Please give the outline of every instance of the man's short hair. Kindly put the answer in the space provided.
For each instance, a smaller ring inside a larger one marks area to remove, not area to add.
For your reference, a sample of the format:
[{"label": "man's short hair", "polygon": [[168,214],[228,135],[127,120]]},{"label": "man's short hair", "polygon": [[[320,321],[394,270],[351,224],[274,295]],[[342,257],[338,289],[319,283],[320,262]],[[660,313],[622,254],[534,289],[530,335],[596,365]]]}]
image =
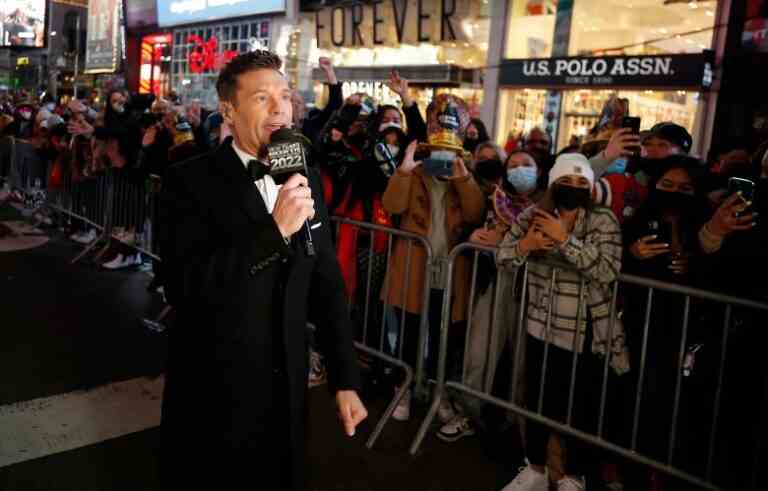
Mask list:
[{"label": "man's short hair", "polygon": [[238,86],[238,80],[241,75],[254,70],[263,69],[269,69],[280,71],[282,65],[282,61],[279,56],[269,51],[263,50],[257,50],[248,53],[240,54],[227,63],[220,73],[217,82],[216,87],[219,99],[222,101],[234,102]]}]

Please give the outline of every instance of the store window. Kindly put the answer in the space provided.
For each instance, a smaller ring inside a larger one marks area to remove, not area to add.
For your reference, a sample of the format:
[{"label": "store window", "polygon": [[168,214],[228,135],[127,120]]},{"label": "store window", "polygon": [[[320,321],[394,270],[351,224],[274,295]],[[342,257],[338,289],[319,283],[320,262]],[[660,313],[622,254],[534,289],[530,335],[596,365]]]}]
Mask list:
[{"label": "store window", "polygon": [[[305,16],[306,23],[314,29],[313,34],[318,32],[317,22],[320,22],[319,38],[314,35],[307,60],[314,65],[319,57],[329,57],[337,67],[353,67],[444,66],[451,65],[467,69],[480,69],[488,64],[487,56],[490,31],[490,13],[495,2],[508,0],[455,0],[455,4],[438,0],[423,0],[418,3],[411,1],[408,8],[400,13],[400,32],[392,2],[348,2],[333,8],[329,7]],[[437,93],[452,93],[465,99],[477,115],[482,101],[481,79],[478,75],[477,80],[451,84],[411,83],[411,95],[423,112]],[[361,79],[345,80],[344,94],[360,91],[375,97],[380,104],[399,104],[399,97],[389,91],[383,80]],[[440,23],[441,9],[453,5],[455,12],[451,17],[451,24],[456,34],[456,40],[443,40]],[[363,44],[352,45],[351,9],[358,9],[362,23],[359,30]],[[315,79],[311,88],[317,105],[322,107],[328,97],[321,80]],[[384,20],[378,33],[385,43],[377,46],[372,43],[374,7]],[[340,39],[344,15],[346,15],[346,43],[336,47],[331,41],[332,32]],[[419,7],[426,16],[421,24],[422,32],[431,38],[431,42],[417,42],[419,24],[418,13]]]},{"label": "store window", "polygon": [[[717,4],[716,0],[701,1],[619,0],[510,0],[505,58],[545,58],[555,56],[565,56],[679,53],[700,52],[711,47]],[[556,39],[563,39],[567,42],[556,45]]]},{"label": "store window", "polygon": [[[218,102],[215,87],[218,76],[218,67],[223,63],[228,52],[239,53],[259,49],[268,49],[270,45],[270,25],[268,20],[243,20],[245,21],[214,24],[203,27],[194,27],[175,29],[173,35],[171,87],[186,100],[199,99],[203,105],[209,108],[215,108]],[[190,53],[206,51],[200,47],[201,42],[210,47],[212,40],[215,40],[216,50],[212,59],[196,60],[191,63]]]},{"label": "store window", "polygon": [[562,93],[562,108],[559,120],[557,138],[553,150],[559,151],[575,141],[581,142],[585,136],[597,123],[605,102],[613,95],[629,100],[630,115],[641,117],[641,129],[648,129],[658,122],[672,121],[688,129],[690,133],[694,134],[699,97],[699,93],[679,90],[671,91],[645,90],[576,90],[554,91],[534,89],[502,90],[498,115],[499,130],[498,137],[499,144],[505,144],[510,138],[518,140],[534,127],[545,128],[547,124],[545,111],[548,93],[557,92]]}]

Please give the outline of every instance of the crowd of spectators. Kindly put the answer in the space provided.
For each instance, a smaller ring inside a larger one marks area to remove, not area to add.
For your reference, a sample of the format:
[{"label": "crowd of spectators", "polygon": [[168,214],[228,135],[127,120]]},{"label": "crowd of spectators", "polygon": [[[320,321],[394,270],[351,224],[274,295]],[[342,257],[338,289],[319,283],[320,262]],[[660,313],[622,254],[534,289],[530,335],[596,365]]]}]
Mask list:
[{"label": "crowd of spectators", "polygon": [[[573,352],[581,353],[571,420],[576,428],[593,433],[597,424],[605,357],[610,356],[608,433],[626,446],[640,366],[644,363],[641,451],[663,461],[669,441],[684,317],[688,323],[686,351],[697,363],[685,368],[677,441],[689,469],[696,472],[710,415],[722,341],[722,310],[698,301],[689,305],[682,295],[661,291],[651,298],[645,288],[627,285],[619,289],[618,323],[610,323],[612,284],[623,273],[765,301],[768,235],[760,220],[768,202],[768,142],[756,149],[728,148],[705,161],[691,154],[694,141],[684,126],[664,121],[636,135],[620,123],[631,112],[627,101],[611,98],[599,122],[584,142],[557,153],[547,132],[535,127],[527,132],[520,147],[503,149],[491,141],[483,121],[462,116],[456,132],[464,144],[445,176],[427,169],[418,147],[429,140],[428,124],[410,94],[408,82],[393,71],[387,85],[402,103],[382,106],[362,92],[345,98],[332,66],[325,58],[319,64],[327,76],[329,98],[326,107],[308,109],[297,92],[294,97],[294,124],[311,142],[311,161],[323,177],[325,199],[331,214],[423,235],[432,247],[433,263],[427,266],[425,249],[397,238],[389,254],[387,235],[344,224],[336,232],[338,256],[356,320],[368,315],[370,345],[383,338],[385,350],[416,366],[423,300],[430,301],[426,354],[428,375],[435,376],[444,295],[451,295],[449,373],[455,377],[466,362],[466,385],[489,392],[495,378],[503,375],[517,396],[515,402],[536,411],[543,400],[543,415],[563,422],[567,417]],[[158,187],[168,166],[203,152],[213,151],[229,134],[220,114],[172,94],[167,97],[130,96],[123,90],[111,90],[100,105],[83,100],[19,100],[5,95],[0,101],[0,133],[33,143],[43,164],[34,171],[49,186],[84,183],[108,169],[130,182]],[[561,490],[584,490],[587,475],[616,486],[622,479],[613,462],[574,438],[560,438],[539,424],[527,423],[525,433],[527,464],[505,491],[548,489],[550,479]],[[725,402],[721,411],[730,447],[731,473],[747,458],[754,395],[729,383],[739,378],[742,385],[759,384],[757,363],[765,338],[756,316],[734,309],[728,347]],[[448,443],[493,429],[483,417],[482,404],[474,398],[454,397],[442,402],[437,436]],[[446,265],[450,251],[463,241],[498,250],[498,254],[482,253],[474,276],[470,256],[458,258],[451,292],[446,292]],[[143,262],[135,248],[121,239],[101,263],[107,269],[127,268]],[[87,245],[98,236],[88,225],[74,222],[70,238]],[[568,451],[559,466],[547,468],[547,455],[553,439]],[[527,297],[521,300],[513,271],[527,263]],[[394,412],[395,419],[408,420],[412,399],[409,390]],[[518,355],[507,371],[499,374],[503,352]],[[161,263],[156,263],[151,290],[162,288]],[[652,473],[636,478],[643,490],[659,477]],[[563,264],[551,289],[552,258]],[[495,316],[500,329],[489,339],[489,317]],[[153,230],[163,226],[155,210],[149,210]],[[128,236],[145,223],[120,224]],[[544,363],[548,364],[545,393],[539,393]],[[517,332],[518,309],[523,308],[523,337]],[[424,292],[424,274],[431,274],[431,291]],[[371,298],[371,312],[360,307]],[[454,97],[451,102],[461,109],[462,101]]]}]

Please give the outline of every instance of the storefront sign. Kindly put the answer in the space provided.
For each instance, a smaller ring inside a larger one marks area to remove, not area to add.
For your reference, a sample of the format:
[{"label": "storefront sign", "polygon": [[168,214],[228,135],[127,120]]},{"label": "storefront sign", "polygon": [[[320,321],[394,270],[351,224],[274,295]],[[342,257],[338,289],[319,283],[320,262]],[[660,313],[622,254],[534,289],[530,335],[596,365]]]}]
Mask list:
[{"label": "storefront sign", "polygon": [[191,73],[202,73],[208,71],[218,71],[232,59],[238,55],[238,52],[229,50],[218,53],[218,40],[214,35],[205,42],[199,35],[189,35],[188,42],[195,44],[189,53],[188,60]]},{"label": "storefront sign", "polygon": [[120,27],[120,15],[122,4],[122,0],[89,0],[85,69],[87,73],[111,73],[117,69],[117,59],[121,52],[120,43],[121,36]]},{"label": "storefront sign", "polygon": [[157,0],[157,9],[158,23],[160,27],[229,18],[280,12],[285,12],[286,0]]},{"label": "storefront sign", "polygon": [[359,0],[321,9],[315,12],[316,41],[319,48],[342,47],[372,47],[378,45],[386,45],[395,46],[403,44],[438,43],[464,41],[467,37],[460,22],[468,17],[473,9],[472,0],[379,0],[365,1]]},{"label": "storefront sign", "polygon": [[500,84],[507,86],[540,87],[656,87],[673,88],[710,87],[712,64],[709,52],[698,54],[689,54],[654,56],[580,57],[518,60],[505,60],[500,69]]}]

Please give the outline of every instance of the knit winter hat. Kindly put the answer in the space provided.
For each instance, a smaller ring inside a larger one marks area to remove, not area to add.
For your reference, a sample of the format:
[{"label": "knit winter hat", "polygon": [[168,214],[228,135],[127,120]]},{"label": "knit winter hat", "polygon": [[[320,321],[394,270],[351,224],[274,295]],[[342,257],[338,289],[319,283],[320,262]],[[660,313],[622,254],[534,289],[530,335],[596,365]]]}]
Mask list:
[{"label": "knit winter hat", "polygon": [[567,153],[559,156],[556,160],[554,165],[549,173],[549,177],[548,186],[550,186],[561,177],[571,175],[576,175],[584,177],[590,182],[590,187],[594,186],[594,174],[589,161],[585,156],[579,153]]}]

